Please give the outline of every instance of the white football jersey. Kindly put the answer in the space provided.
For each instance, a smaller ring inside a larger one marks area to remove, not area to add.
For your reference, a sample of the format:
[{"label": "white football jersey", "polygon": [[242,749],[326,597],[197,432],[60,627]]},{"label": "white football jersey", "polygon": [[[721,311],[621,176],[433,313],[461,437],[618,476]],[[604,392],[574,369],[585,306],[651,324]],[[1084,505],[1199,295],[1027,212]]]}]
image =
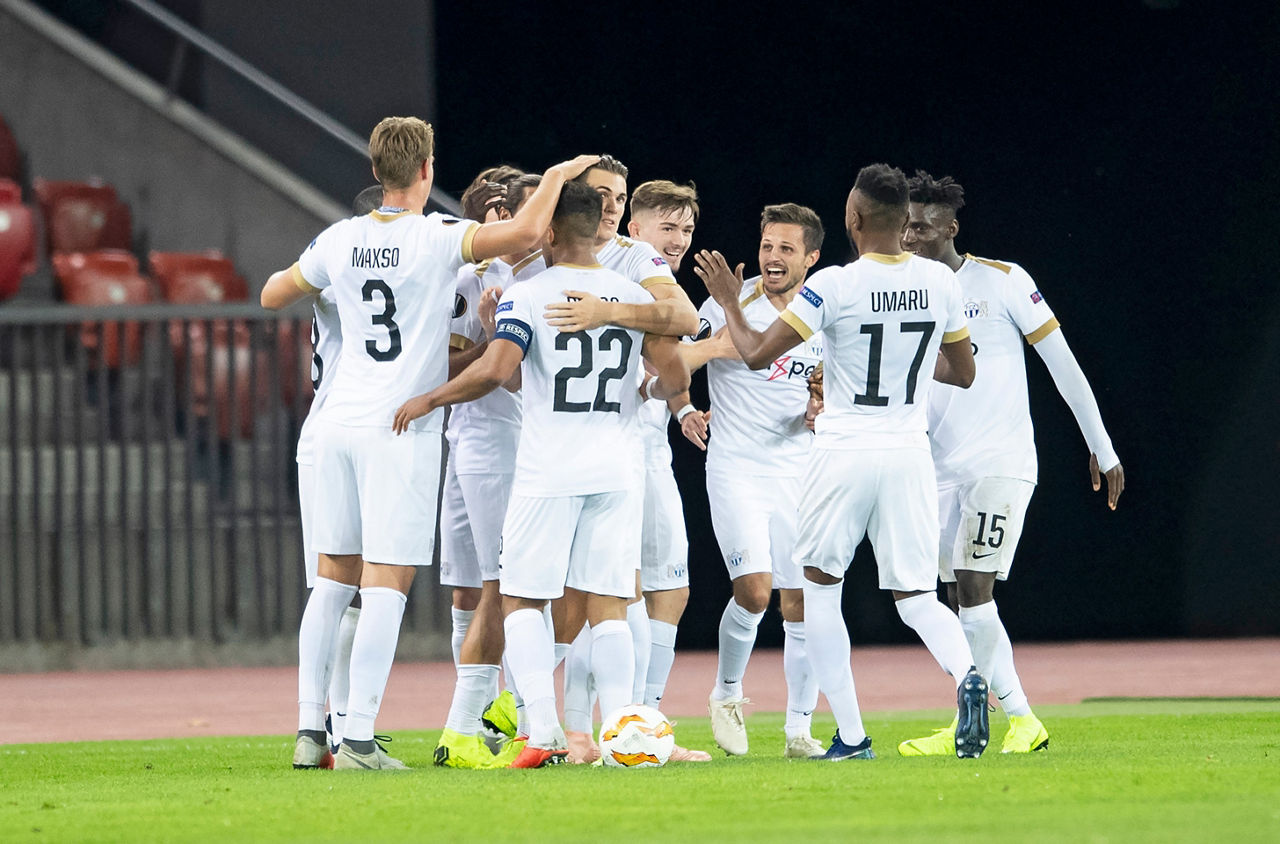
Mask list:
[{"label": "white football jersey", "polygon": [[[813,435],[803,424],[808,398],[807,379],[823,356],[823,335],[820,330],[761,370],[751,370],[740,360],[712,359],[706,365],[713,424],[707,450],[707,467],[752,475],[796,477],[803,474]],[[755,330],[764,330],[781,315],[765,293],[759,276],[745,282],[739,298],[746,320]],[[699,337],[712,335],[726,325],[723,309],[710,297],[699,310],[700,324]]]},{"label": "white football jersey", "polygon": [[986,477],[1006,477],[1036,482],[1037,463],[1029,405],[1023,343],[1035,344],[1058,327],[1058,321],[1033,280],[1020,266],[968,256],[955,275],[961,288],[977,366],[975,381],[967,390],[944,384],[933,385],[928,405],[929,425],[939,484],[955,483]]},{"label": "white football jersey", "polygon": [[597,252],[597,259],[601,265],[646,288],[656,284],[677,284],[668,262],[650,244],[616,235]]},{"label": "white football jersey", "polygon": [[[376,211],[333,224],[316,238],[293,267],[296,280],[317,289],[334,288],[344,341],[340,362],[324,411],[326,420],[349,426],[390,426],[395,410],[406,400],[441,385],[447,379],[447,339],[458,268],[471,260],[471,241],[479,224],[435,213],[425,216],[408,212],[390,214]],[[439,410],[409,424],[412,429],[440,432],[443,412]]]},{"label": "white football jersey", "polygon": [[[452,406],[446,437],[454,451],[455,472],[462,475],[513,472],[522,416],[520,394],[500,388],[476,400]],[[451,331],[450,345],[463,349],[484,341],[485,334],[477,312],[480,295],[485,288],[497,286],[505,291],[512,285],[531,278],[547,267],[540,251],[536,251],[513,267],[499,258],[466,267],[459,272]]]},{"label": "white football jersey", "polygon": [[311,339],[313,350],[311,365],[311,378],[314,394],[308,414],[301,427],[295,460],[302,465],[311,465],[313,461],[314,420],[321,411],[329,394],[342,348],[341,326],[332,287],[316,295],[313,299],[313,317],[311,331]]},{"label": "white football jersey", "polygon": [[[661,399],[651,399],[640,404],[637,418],[644,445],[646,465],[657,467],[671,465],[673,458],[667,431],[671,415],[666,401]],[[649,377],[645,374],[642,379]]]},{"label": "white football jersey", "polygon": [[811,276],[780,317],[805,338],[821,330],[824,334],[824,412],[816,418],[816,442],[823,447],[839,449],[886,448],[927,445],[927,402],[936,359],[942,342],[956,342],[968,336],[960,286],[954,274],[945,264],[905,253],[896,256],[868,253],[848,265],[823,269]]},{"label": "white football jersey", "polygon": [[499,302],[496,341],[514,341],[524,352],[522,367],[523,422],[512,493],[530,497],[576,496],[632,488],[642,485],[642,445],[635,416],[640,400],[636,385],[641,365],[642,332],[614,326],[563,334],[544,320],[545,305],[564,300],[563,290],[581,290],[618,301],[639,304],[653,299],[643,288],[598,265],[590,267],[563,264],[552,267],[532,279],[510,287]]}]

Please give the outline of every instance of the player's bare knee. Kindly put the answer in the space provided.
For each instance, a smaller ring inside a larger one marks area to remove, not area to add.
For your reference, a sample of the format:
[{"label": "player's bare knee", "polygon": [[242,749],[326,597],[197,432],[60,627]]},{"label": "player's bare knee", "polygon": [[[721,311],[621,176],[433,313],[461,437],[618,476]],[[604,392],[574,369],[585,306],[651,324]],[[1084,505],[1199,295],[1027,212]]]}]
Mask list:
[{"label": "player's bare knee", "polygon": [[831,575],[824,571],[814,566],[804,566],[804,573],[806,580],[817,585],[824,585],[828,586],[837,584],[841,582],[842,578]]},{"label": "player's bare knee", "polygon": [[955,570],[956,577],[955,590],[959,607],[974,607],[991,602],[994,598],[994,585],[996,578],[995,573],[964,570]]},{"label": "player's bare knee", "polygon": [[688,587],[676,589],[650,592],[645,593],[646,606],[650,619],[677,625],[687,606],[689,595]]},{"label": "player's bare knee", "polygon": [[477,610],[481,599],[481,590],[473,587],[453,587],[452,603],[453,607],[459,610],[466,611],[473,611]]},{"label": "player's bare knee", "polygon": [[742,609],[754,614],[762,613],[767,610],[772,590],[771,576],[764,574],[743,575],[733,581],[734,600]]},{"label": "player's bare knee", "polygon": [[780,589],[779,593],[781,614],[785,622],[802,622],[804,618],[804,602],[802,589]]},{"label": "player's bare knee", "polygon": [[359,585],[361,581],[361,575],[363,563],[360,555],[331,555],[322,553],[318,555],[317,572],[318,576],[349,585]]}]

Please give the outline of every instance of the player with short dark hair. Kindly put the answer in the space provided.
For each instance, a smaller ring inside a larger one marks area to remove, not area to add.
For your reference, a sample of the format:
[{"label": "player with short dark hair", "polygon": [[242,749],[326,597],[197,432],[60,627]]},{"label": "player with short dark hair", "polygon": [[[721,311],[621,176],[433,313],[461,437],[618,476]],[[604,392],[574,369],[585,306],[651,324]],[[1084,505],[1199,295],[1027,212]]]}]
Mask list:
[{"label": "player with short dark hair", "polygon": [[547,303],[564,298],[566,290],[588,290],[600,297],[638,303],[650,296],[642,288],[592,260],[602,206],[598,194],[575,183],[564,187],[542,252],[552,266],[536,277],[506,290],[499,305],[495,338],[478,361],[442,387],[408,401],[396,412],[396,431],[444,405],[474,399],[508,382],[519,370],[523,395],[523,422],[512,495],[504,522],[500,566],[508,663],[529,714],[529,737],[511,767],[539,767],[564,761],[569,748],[557,716],[552,675],[555,663],[553,641],[541,614],[545,603],[572,587],[586,596],[586,613],[592,639],[592,671],[602,706],[609,712],[630,702],[634,665],[630,631],[624,619],[638,564],[643,492],[641,445],[634,422],[641,349],[660,374],[652,387],[657,397],[670,397],[688,388],[688,372],[674,346],[630,328],[606,327],[564,334],[540,318]]},{"label": "player with short dark hair", "polygon": [[[959,227],[956,212],[965,205],[964,188],[949,175],[937,180],[921,169],[910,181],[910,220],[903,234],[903,249],[948,266],[960,284],[979,371],[968,390],[938,384],[929,396],[928,411],[940,506],[939,570],[951,604],[958,613],[979,670],[986,677],[1010,720],[1001,752],[1028,752],[1047,747],[1050,735],[1030,708],[1014,666],[1012,646],[993,599],[995,583],[1008,577],[1038,475],[1023,346],[1032,345],[1047,366],[1057,388],[1074,415],[1088,447],[1093,489],[1101,487],[1100,469],[1106,480],[1109,505],[1113,510],[1124,487],[1124,472],[1102,421],[1094,395],[1049,306],[1033,279],[1019,265],[959,254],[954,246]],[[954,728],[942,728],[930,736],[901,743],[902,755],[948,755],[954,752]]]},{"label": "player with short dark hair", "polygon": [[892,591],[900,618],[914,629],[957,686],[956,754],[978,757],[987,743],[986,682],[973,668],[972,654],[957,617],[936,600],[937,494],[924,410],[930,370],[941,380],[964,387],[973,381],[974,367],[958,283],[944,268],[903,252],[900,237],[909,215],[906,179],[899,169],[878,163],[861,169],[846,202],[846,230],[860,257],[851,264],[823,269],[809,279],[778,318],[761,332],[749,324],[738,301],[740,282],[719,253],[699,253],[697,272],[723,310],[734,345],[748,366],[762,369],[789,348],[821,331],[824,337],[825,412],[818,418],[803,488],[794,560],[804,568],[805,647],[837,721],[838,730],[822,759],[874,758],[858,706],[849,659],[849,636],[841,611],[842,578],[862,538],[869,534],[875,553],[881,589]]}]

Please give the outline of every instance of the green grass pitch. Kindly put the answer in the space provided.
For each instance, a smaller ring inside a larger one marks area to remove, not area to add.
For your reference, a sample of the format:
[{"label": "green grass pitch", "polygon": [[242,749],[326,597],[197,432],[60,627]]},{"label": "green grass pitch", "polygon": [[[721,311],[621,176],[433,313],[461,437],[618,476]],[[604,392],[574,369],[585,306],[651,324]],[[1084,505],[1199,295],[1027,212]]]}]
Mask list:
[{"label": "green grass pitch", "polygon": [[[992,716],[993,751],[978,760],[900,758],[895,743],[946,723],[949,712],[871,713],[866,719],[879,759],[835,764],[782,759],[781,715],[750,712],[751,755],[636,771],[565,766],[543,770],[474,772],[433,768],[429,762],[438,732],[398,733],[390,750],[417,770],[384,774],[291,770],[292,738],[280,736],[0,746],[0,841],[294,840],[373,841],[826,841],[1234,841],[1280,841],[1280,700],[1103,700],[1037,710],[1052,734],[1048,750],[1019,757],[996,753],[1006,725],[1002,715]],[[706,719],[689,719],[676,727],[681,744],[712,748]],[[829,716],[815,723],[815,734],[826,740],[834,728]]]}]

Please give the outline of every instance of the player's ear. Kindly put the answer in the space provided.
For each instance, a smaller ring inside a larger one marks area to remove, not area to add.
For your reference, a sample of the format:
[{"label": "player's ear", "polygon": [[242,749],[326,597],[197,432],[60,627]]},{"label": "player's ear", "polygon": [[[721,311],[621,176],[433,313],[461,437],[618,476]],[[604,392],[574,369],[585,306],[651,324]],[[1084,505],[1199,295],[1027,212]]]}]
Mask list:
[{"label": "player's ear", "polygon": [[959,225],[958,220],[953,217],[947,228],[947,238],[954,240],[959,230]]},{"label": "player's ear", "polygon": [[639,226],[633,219],[628,222],[627,229],[629,236],[634,239],[638,237]]},{"label": "player's ear", "polygon": [[811,267],[820,259],[820,250],[814,250],[806,256],[804,265],[806,269]]}]

